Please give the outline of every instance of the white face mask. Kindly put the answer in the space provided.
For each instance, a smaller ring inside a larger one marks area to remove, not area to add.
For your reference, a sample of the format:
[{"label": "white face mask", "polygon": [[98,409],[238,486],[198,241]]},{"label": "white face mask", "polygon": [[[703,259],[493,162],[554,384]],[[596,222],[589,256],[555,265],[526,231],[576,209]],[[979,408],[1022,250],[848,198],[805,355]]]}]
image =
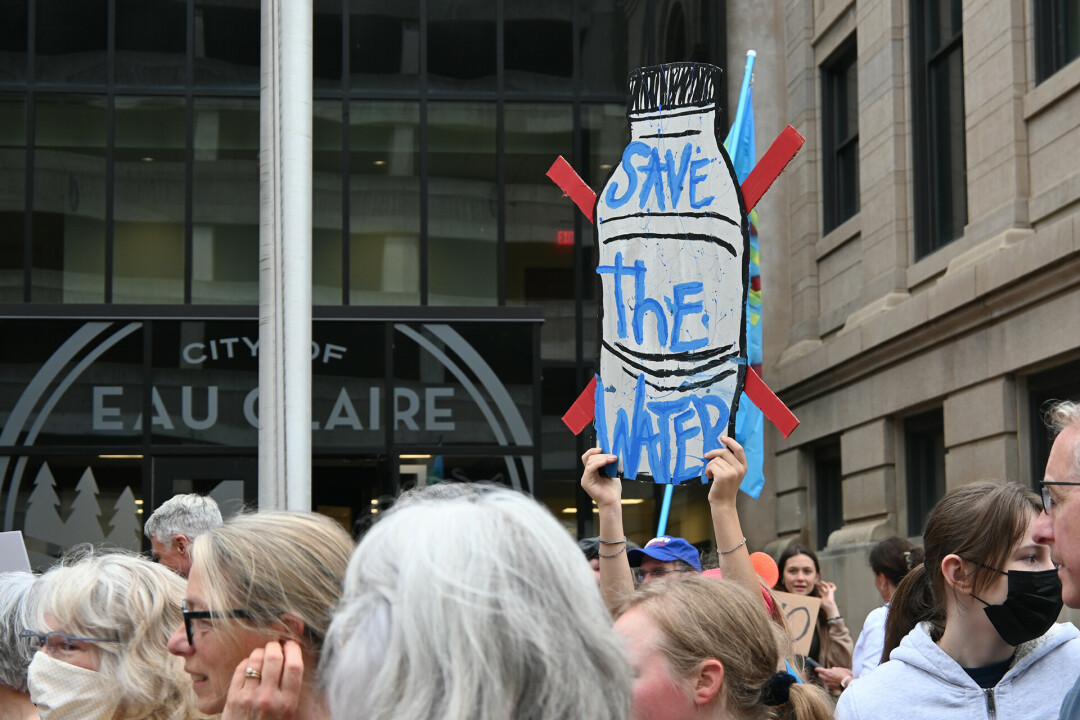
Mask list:
[{"label": "white face mask", "polygon": [[116,688],[106,681],[100,673],[63,662],[53,658],[44,652],[36,652],[28,671],[28,684],[32,702],[37,706],[40,720],[112,720],[119,707]]}]

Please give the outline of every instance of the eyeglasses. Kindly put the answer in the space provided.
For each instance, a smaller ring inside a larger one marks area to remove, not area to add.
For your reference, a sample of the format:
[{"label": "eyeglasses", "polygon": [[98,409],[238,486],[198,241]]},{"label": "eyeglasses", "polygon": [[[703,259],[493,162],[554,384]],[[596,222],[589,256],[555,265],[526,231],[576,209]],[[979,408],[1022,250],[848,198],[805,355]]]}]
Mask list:
[{"label": "eyeglasses", "polygon": [[694,571],[691,568],[665,569],[662,568],[646,571],[638,569],[634,571],[634,578],[639,583],[644,582],[648,578],[658,579],[665,575],[672,573],[682,573]]},{"label": "eyeglasses", "polygon": [[1041,481],[1040,486],[1044,512],[1048,515],[1051,515],[1054,504],[1055,504],[1050,494],[1049,486],[1053,485],[1076,486],[1080,486],[1080,482],[1054,481]]},{"label": "eyeglasses", "polygon": [[205,610],[203,611],[191,611],[187,609],[186,600],[182,602],[182,610],[187,642],[190,647],[194,647],[193,638],[193,620],[232,618],[251,619],[252,615],[249,610],[241,609],[218,611]]},{"label": "eyeglasses", "polygon": [[78,649],[74,644],[80,642],[90,642],[99,643],[103,642],[118,643],[118,638],[107,638],[73,637],[57,631],[53,631],[41,634],[25,628],[18,636],[34,651],[44,648],[48,654],[55,654],[59,652],[71,652]]}]

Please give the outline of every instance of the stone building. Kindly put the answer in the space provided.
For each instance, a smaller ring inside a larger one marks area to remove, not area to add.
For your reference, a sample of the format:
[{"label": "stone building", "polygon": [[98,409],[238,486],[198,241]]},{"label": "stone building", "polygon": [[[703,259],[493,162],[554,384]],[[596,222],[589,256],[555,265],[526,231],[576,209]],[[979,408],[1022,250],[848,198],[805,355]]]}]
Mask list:
[{"label": "stone building", "polygon": [[745,48],[757,49],[755,96],[759,155],[786,123],[805,134],[807,144],[759,206],[765,305],[765,379],[802,420],[788,440],[769,429],[766,491],[761,501],[742,504],[752,544],[777,552],[795,539],[819,549],[825,575],[841,586],[854,633],[867,611],[879,603],[865,559],[870,544],[893,534],[917,537],[930,506],[947,490],[978,479],[1012,480],[1038,487],[1050,443],[1038,416],[1047,398],[1080,398],[1080,66],[1076,59],[1080,20],[1065,2],[804,0],[782,3],[729,2],[729,67],[738,68]]}]

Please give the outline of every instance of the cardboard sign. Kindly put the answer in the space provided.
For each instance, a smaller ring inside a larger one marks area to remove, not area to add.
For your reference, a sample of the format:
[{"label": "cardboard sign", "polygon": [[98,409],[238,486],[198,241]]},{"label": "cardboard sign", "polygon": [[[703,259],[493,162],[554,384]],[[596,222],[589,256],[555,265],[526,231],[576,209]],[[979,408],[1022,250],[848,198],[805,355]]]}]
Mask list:
[{"label": "cardboard sign", "polygon": [[596,200],[595,219],[601,316],[601,337],[595,398],[595,425],[598,447],[619,457],[618,476],[676,485],[701,478],[707,452],[722,447],[720,436],[734,433],[734,421],[746,374],[745,312],[749,278],[749,230],[745,202],[730,159],[715,133],[720,68],[701,64],[681,63],[637,69],[629,77],[628,110],[631,137]]},{"label": "cardboard sign", "polygon": [[810,648],[816,624],[821,603],[820,598],[777,591],[773,590],[772,594],[781,607],[793,643],[794,653],[801,656],[806,656]]},{"label": "cardboard sign", "polygon": [[31,568],[21,531],[0,532],[0,573],[15,571],[31,572]]}]

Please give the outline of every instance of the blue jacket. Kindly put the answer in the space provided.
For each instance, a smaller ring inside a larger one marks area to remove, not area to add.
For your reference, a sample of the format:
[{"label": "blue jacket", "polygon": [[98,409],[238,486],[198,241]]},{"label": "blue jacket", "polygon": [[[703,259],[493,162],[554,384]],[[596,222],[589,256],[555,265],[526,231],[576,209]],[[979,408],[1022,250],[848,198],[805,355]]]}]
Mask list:
[{"label": "blue jacket", "polygon": [[1080,632],[1070,623],[1056,624],[1040,638],[1018,646],[1012,665],[1000,682],[992,689],[981,689],[955,661],[932,640],[924,626],[914,628],[892,652],[889,660],[864,677],[852,682],[840,697],[836,710],[837,720],[864,720],[906,718],[932,718],[936,720],[988,720],[1022,718],[1055,718],[1071,683],[1062,680],[1075,678],[1080,667]]}]

